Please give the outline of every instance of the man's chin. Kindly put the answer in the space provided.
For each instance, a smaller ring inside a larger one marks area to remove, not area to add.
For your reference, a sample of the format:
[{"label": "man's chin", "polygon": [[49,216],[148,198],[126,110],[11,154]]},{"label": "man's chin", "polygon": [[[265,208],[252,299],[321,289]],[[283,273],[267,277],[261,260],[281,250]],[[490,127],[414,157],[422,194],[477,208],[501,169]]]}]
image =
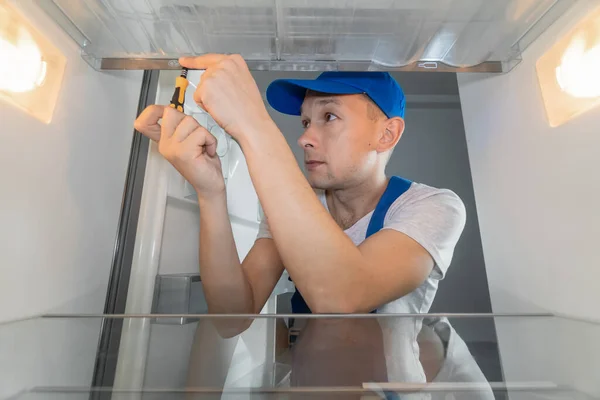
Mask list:
[{"label": "man's chin", "polygon": [[316,190],[327,190],[331,188],[332,184],[331,182],[325,182],[324,180],[320,179],[312,179],[309,175],[308,180],[308,181],[312,188]]},{"label": "man's chin", "polygon": [[336,188],[338,184],[335,177],[330,173],[319,168],[319,169],[311,171],[305,171],[305,176],[307,180],[313,189],[324,190],[328,190]]}]

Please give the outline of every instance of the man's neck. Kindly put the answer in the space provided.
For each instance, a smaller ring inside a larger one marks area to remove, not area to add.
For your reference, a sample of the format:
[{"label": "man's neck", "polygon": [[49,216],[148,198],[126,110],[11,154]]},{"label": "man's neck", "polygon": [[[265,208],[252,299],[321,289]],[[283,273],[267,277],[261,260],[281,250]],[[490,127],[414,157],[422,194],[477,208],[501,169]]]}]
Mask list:
[{"label": "man's neck", "polygon": [[370,212],[374,210],[378,202],[385,191],[388,183],[388,179],[384,174],[364,182],[359,185],[349,188],[337,190],[326,190],[327,205],[331,214],[334,219],[343,230],[348,229],[359,220]]}]

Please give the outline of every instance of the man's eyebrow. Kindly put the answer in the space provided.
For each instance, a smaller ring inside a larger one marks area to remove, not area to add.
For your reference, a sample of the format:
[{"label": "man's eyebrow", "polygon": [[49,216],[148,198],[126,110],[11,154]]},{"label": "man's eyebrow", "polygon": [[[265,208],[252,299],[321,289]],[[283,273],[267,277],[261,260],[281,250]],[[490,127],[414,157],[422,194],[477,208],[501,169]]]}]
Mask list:
[{"label": "man's eyebrow", "polygon": [[[330,104],[340,105],[342,104],[340,100],[336,97],[322,97],[324,98],[320,98],[316,101],[316,105],[323,106]],[[304,108],[302,105],[301,109],[301,113],[303,114]]]}]

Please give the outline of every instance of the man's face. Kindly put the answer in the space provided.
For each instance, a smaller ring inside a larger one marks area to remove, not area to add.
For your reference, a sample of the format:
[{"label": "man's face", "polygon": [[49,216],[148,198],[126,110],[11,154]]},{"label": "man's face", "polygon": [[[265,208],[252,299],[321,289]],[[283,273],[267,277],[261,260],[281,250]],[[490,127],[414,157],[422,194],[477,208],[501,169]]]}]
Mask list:
[{"label": "man's face", "polygon": [[307,178],[312,186],[319,189],[343,189],[370,177],[380,161],[376,149],[385,116],[366,96],[360,94],[346,95],[331,95],[315,94],[309,92],[306,97],[302,106],[301,118],[304,132],[297,142],[304,149],[304,159]]}]

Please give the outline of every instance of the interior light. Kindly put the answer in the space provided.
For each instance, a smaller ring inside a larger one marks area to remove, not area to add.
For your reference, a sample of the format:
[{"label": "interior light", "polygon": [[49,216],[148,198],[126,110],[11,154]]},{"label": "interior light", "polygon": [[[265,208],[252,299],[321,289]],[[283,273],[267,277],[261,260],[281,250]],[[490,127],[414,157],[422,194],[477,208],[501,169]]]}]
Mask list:
[{"label": "interior light", "polygon": [[50,123],[61,86],[66,64],[66,59],[62,53],[47,40],[21,13],[19,2],[12,3],[5,0],[0,0],[0,99],[5,101],[27,112],[45,123]]},{"label": "interior light", "polygon": [[14,43],[12,43],[8,40],[0,37],[0,71],[0,90],[3,90],[16,93],[22,93],[30,91],[38,87],[43,83],[47,69],[46,68],[39,48],[28,33],[23,29],[19,29],[19,34]]},{"label": "interior light", "polygon": [[562,90],[574,97],[583,98],[591,98],[600,96],[600,42],[589,48],[586,38],[581,35],[574,39],[572,43],[565,52],[561,60],[561,64],[556,69],[556,75],[557,81]]},{"label": "interior light", "polygon": [[558,126],[600,104],[600,8],[594,12],[590,13],[581,21],[564,37],[559,41],[543,56],[537,61],[537,71],[547,114],[551,126]]}]

